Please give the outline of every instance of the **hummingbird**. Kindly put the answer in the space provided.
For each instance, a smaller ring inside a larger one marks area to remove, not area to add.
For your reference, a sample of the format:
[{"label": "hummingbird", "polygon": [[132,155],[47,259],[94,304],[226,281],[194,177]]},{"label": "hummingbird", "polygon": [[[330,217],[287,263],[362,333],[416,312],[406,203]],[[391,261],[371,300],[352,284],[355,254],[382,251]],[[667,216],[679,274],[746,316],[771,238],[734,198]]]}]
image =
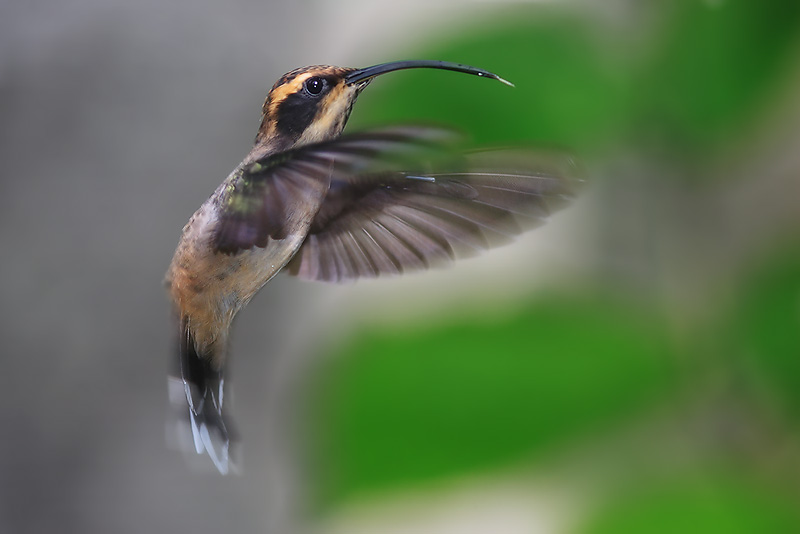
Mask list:
[{"label": "hummingbird", "polygon": [[223,407],[229,335],[232,321],[260,289],[281,270],[305,280],[339,282],[424,269],[495,246],[542,222],[550,212],[571,196],[575,165],[570,156],[519,150],[499,150],[464,154],[459,148],[460,136],[447,128],[416,125],[395,125],[342,134],[360,92],[378,76],[403,69],[427,68],[448,70],[488,78],[514,86],[497,75],[477,67],[442,61],[418,60],[384,63],[362,69],[320,65],[295,69],[278,78],[263,104],[261,120],[252,149],[185,225],[165,280],[174,307],[178,337],[175,364],[170,376],[170,399],[188,418],[193,448],[199,454],[207,453],[221,474],[232,468],[230,448],[237,436]]}]

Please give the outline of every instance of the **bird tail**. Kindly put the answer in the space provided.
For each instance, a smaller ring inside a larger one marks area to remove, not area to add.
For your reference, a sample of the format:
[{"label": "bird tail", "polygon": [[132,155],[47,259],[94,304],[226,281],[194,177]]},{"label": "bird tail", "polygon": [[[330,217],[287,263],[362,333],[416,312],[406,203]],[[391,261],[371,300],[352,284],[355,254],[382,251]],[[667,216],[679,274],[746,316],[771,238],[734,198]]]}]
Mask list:
[{"label": "bird tail", "polygon": [[[188,450],[193,450],[198,454],[207,453],[220,473],[227,474],[233,467],[231,456],[231,442],[236,438],[231,422],[223,413],[223,404],[225,388],[224,367],[217,367],[216,362],[221,360],[212,354],[199,353],[187,316],[180,320],[178,351],[169,378],[169,393],[171,404],[177,408],[179,415],[175,440],[179,447]],[[191,435],[191,441],[186,440]]]}]

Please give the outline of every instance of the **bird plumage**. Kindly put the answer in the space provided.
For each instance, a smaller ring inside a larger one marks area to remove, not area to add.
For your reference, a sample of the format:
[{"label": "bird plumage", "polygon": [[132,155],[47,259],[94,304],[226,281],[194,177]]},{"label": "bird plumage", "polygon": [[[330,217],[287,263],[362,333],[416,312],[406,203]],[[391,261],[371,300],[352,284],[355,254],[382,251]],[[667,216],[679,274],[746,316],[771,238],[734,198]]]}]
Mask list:
[{"label": "bird plumage", "polygon": [[423,67],[444,68],[500,79],[495,75],[473,67],[439,62],[405,62],[360,69],[320,66],[299,68],[281,77],[267,96],[254,148],[186,224],[166,277],[176,312],[179,336],[178,360],[172,380],[174,390],[183,387],[185,399],[174,396],[188,417],[196,453],[208,452],[221,472],[229,470],[231,426],[223,411],[224,374],[230,325],[235,315],[276,274],[284,268],[291,274],[305,279],[335,282],[423,269],[500,244],[540,222],[571,193],[574,164],[568,155],[525,151],[497,151],[462,155],[458,149],[459,137],[445,128],[418,126],[394,126],[341,135],[356,98],[374,76],[402,68]]}]

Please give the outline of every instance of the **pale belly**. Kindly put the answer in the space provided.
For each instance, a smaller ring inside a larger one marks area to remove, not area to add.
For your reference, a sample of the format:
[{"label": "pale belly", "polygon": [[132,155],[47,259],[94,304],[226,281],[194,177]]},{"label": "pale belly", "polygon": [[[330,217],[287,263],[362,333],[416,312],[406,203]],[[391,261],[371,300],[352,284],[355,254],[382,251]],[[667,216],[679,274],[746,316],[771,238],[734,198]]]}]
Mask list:
[{"label": "pale belly", "polygon": [[212,353],[224,358],[224,350],[220,351],[227,342],[227,334],[234,316],[293,256],[304,240],[310,224],[301,224],[283,240],[271,240],[265,248],[254,248],[231,255],[214,252],[211,246],[211,230],[215,223],[210,203],[205,203],[194,215],[186,227],[167,274],[166,280],[169,287],[169,292],[181,319],[187,319],[198,349],[202,353]]}]

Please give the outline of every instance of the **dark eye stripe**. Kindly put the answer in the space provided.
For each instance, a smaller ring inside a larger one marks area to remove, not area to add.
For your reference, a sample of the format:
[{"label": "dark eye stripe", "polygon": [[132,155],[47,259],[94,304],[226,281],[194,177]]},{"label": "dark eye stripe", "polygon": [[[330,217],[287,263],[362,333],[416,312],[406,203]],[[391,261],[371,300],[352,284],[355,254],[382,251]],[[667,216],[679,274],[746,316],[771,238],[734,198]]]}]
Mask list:
[{"label": "dark eye stripe", "polygon": [[313,121],[323,101],[323,96],[328,94],[331,89],[336,86],[337,80],[324,75],[317,75],[305,79],[299,87],[286,88],[286,96],[278,102],[274,107],[277,128],[280,133],[292,142],[297,140]]}]

